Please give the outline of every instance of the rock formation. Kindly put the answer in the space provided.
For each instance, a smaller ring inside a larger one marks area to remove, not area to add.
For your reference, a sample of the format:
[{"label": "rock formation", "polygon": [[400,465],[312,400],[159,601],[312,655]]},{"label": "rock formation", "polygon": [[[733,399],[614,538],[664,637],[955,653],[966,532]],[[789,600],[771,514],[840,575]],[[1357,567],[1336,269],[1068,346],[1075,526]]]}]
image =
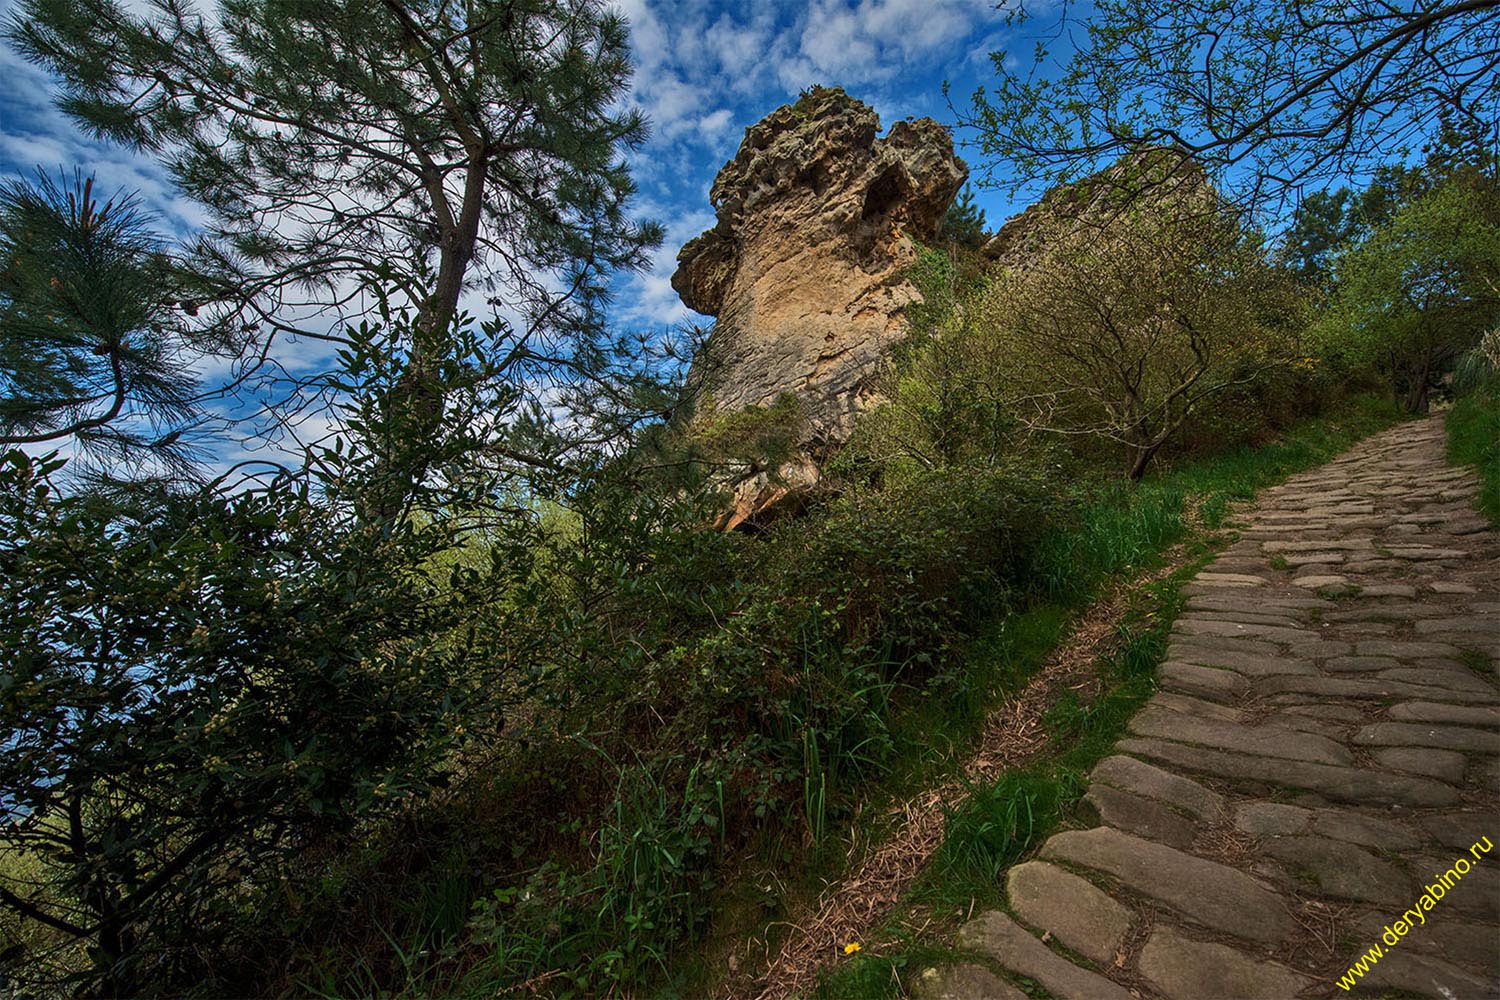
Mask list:
[{"label": "rock formation", "polygon": [[797,399],[796,456],[776,470],[754,470],[735,485],[735,505],[725,524],[733,528],[794,491],[817,483],[820,464],[848,438],[855,416],[875,400],[874,382],[884,352],[906,333],[902,310],[921,296],[905,276],[916,254],[914,241],[933,241],[939,221],[968,175],[945,129],[930,119],[896,122],[883,139],[875,111],[837,88],[818,87],[749,128],[736,157],[719,172],[711,191],[718,224],[683,247],[671,284],[691,309],[718,319],[703,355],[695,361],[708,388],[707,416],[774,404],[787,393]]},{"label": "rock formation", "polygon": [[1106,232],[1117,225],[1128,224],[1128,212],[1172,213],[1212,211],[1223,202],[1200,163],[1189,154],[1167,147],[1153,147],[1123,156],[1113,164],[1078,180],[1053,186],[1039,200],[1005,222],[982,246],[983,255],[1003,267],[1029,266],[1043,256],[1060,232]]}]

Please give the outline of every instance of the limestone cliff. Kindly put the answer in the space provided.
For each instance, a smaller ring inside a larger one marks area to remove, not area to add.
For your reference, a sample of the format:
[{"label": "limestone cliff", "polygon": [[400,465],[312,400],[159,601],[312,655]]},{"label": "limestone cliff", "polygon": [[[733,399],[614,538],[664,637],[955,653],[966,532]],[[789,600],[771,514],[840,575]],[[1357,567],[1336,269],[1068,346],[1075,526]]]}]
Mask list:
[{"label": "limestone cliff", "polygon": [[939,221],[968,175],[945,129],[930,119],[896,122],[882,139],[875,110],[835,88],[815,88],[748,129],[737,156],[720,171],[710,192],[718,224],[683,247],[671,283],[691,309],[718,318],[703,357],[697,358],[715,413],[771,405],[786,393],[798,399],[797,456],[774,473],[760,469],[737,483],[729,528],[755,515],[791,491],[815,484],[819,465],[847,438],[856,414],[874,402],[874,383],[884,352],[905,333],[902,309],[921,297],[904,275],[915,258],[915,241],[933,241]]}]

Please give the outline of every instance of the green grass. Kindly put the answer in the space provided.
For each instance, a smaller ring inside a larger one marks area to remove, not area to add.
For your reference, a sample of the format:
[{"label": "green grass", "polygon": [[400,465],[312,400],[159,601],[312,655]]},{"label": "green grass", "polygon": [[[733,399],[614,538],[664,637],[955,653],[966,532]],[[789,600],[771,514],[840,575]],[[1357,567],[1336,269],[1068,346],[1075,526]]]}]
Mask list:
[{"label": "green grass", "polygon": [[1496,524],[1500,524],[1500,387],[1492,385],[1480,388],[1458,399],[1445,420],[1448,439],[1448,457],[1453,463],[1474,466],[1481,480],[1481,489],[1478,504],[1480,510]]},{"label": "green grass", "polygon": [[945,840],[934,859],[932,872],[915,893],[917,901],[931,903],[960,903],[976,896],[983,905],[997,901],[999,876],[1054,826],[1062,811],[1080,795],[1080,775],[1068,770],[1044,766],[1009,772],[990,787],[970,788],[970,798],[947,816]]},{"label": "green grass", "polygon": [[1070,609],[1049,604],[1014,611],[989,620],[964,647],[961,671],[944,676],[928,686],[916,702],[901,707],[892,718],[891,731],[897,750],[896,763],[884,785],[896,791],[923,788],[935,774],[952,764],[977,732],[989,707],[999,698],[1018,689],[1040,667],[1068,625]]}]

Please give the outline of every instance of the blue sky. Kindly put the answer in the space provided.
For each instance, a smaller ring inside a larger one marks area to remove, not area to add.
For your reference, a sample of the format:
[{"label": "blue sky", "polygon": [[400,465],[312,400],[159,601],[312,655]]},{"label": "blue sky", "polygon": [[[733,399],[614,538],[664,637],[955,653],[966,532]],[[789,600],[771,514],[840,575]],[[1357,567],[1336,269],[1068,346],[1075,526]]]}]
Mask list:
[{"label": "blue sky", "polygon": [[[619,278],[612,319],[620,329],[664,331],[684,321],[708,322],[684,308],[668,283],[681,245],[714,223],[708,192],[715,174],[736,151],[745,128],[813,84],[837,85],[876,108],[884,126],[906,116],[930,116],[948,124],[953,117],[941,93],[944,80],[951,81],[955,101],[966,101],[975,88],[991,79],[989,52],[1006,47],[1029,53],[1029,43],[1009,37],[992,0],[747,0],[617,0],[630,25],[636,72],[631,100],[644,110],[653,125],[650,140],[630,158],[640,190],[635,215],[660,220],[668,236],[648,272]],[[38,165],[52,172],[60,166],[96,175],[104,191],[134,190],[168,230],[186,236],[203,220],[199,207],[177,194],[166,172],[149,157],[90,139],[51,105],[55,83],[0,42],[0,177],[31,175]],[[287,340],[277,346],[278,355],[293,369],[326,364],[326,346]],[[993,229],[1015,208],[1002,192],[978,192]],[[244,457],[243,445],[216,448],[220,461]],[[126,8],[145,8],[148,0],[122,0]],[[9,12],[13,0],[0,0],[0,17]]]}]

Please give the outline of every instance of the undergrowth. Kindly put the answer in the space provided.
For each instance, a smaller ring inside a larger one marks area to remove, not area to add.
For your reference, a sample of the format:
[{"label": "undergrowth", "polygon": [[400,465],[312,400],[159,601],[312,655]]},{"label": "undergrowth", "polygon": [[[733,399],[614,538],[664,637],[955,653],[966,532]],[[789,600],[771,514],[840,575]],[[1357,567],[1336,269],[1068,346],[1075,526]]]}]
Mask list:
[{"label": "undergrowth", "polygon": [[[848,492],[826,507],[751,538],[687,530],[658,534],[642,562],[638,539],[651,519],[617,495],[581,500],[582,520],[570,548],[548,557],[560,589],[592,613],[557,625],[555,700],[515,724],[448,796],[330,870],[323,891],[247,934],[236,969],[262,993],[411,996],[536,992],[561,997],[640,992],[693,997],[712,990],[734,945],[776,923],[846,863],[851,845],[881,841],[880,806],[954,774],[992,704],[1023,685],[1107,581],[1132,579],[1193,533],[1223,526],[1231,503],[1295,470],[1315,465],[1395,418],[1389,406],[1355,399],[1340,412],[1303,423],[1272,444],[1173,465],[1135,485],[1016,467],[942,471]],[[1088,769],[1150,689],[1155,638],[1171,618],[1163,597],[1153,618],[1143,607],[1105,670],[1106,690],[1088,705],[1060,705],[1049,720],[1059,736],[1045,760],[977,795],[951,819],[951,838],[917,896],[945,906],[973,899],[1070,809]],[[870,946],[839,974],[894,976],[930,948],[918,940],[898,950]],[[866,996],[871,983],[834,979],[829,996]],[[538,591],[537,616],[549,615],[548,592]]]},{"label": "undergrowth", "polygon": [[1481,489],[1478,504],[1480,510],[1495,523],[1500,524],[1500,383],[1493,382],[1458,398],[1446,419],[1449,460],[1455,463],[1474,466],[1481,480]]}]

